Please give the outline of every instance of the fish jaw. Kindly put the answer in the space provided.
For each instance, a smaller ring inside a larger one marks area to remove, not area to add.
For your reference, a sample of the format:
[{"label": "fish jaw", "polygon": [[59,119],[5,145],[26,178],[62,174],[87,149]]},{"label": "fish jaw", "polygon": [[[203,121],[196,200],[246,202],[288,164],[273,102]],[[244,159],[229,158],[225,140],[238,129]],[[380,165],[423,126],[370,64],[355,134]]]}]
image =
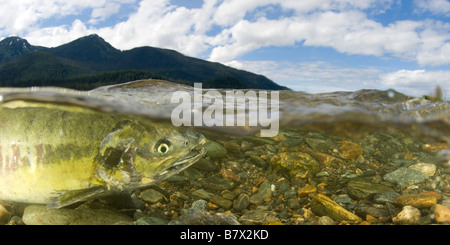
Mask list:
[{"label": "fish jaw", "polygon": [[142,177],[141,180],[140,184],[144,186],[150,185],[157,181],[160,181],[165,179],[186,169],[191,166],[206,154],[206,150],[205,148],[201,148],[201,149],[194,153],[185,157],[181,158],[167,167],[159,173],[154,176],[150,177]]},{"label": "fish jaw", "polygon": [[168,163],[161,163],[157,169],[152,173],[148,175],[141,175],[139,183],[136,183],[137,187],[147,186],[153,184],[154,182],[161,181],[173,175],[177,174],[191,166],[203,157],[206,153],[206,149],[202,145],[206,143],[206,138],[202,135],[194,132],[188,131],[189,137],[196,137],[195,142],[196,144],[190,147],[187,153],[177,159],[173,159],[169,158],[167,160]]},{"label": "fish jaw", "polygon": [[206,154],[206,149],[202,147],[201,149],[197,151],[192,154],[185,156],[179,159],[154,176],[152,179],[156,181],[159,181],[165,179],[186,169],[192,165],[196,162]]}]

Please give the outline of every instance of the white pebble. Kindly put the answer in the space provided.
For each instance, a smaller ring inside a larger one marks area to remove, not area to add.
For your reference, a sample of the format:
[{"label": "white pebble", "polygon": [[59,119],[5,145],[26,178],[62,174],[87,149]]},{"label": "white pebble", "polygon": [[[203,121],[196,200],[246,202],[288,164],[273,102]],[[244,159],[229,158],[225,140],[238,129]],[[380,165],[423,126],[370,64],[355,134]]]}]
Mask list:
[{"label": "white pebble", "polygon": [[421,216],[420,210],[414,207],[410,206],[404,206],[401,212],[397,213],[399,214],[391,220],[395,223],[393,224],[404,225],[413,225],[418,224],[419,220]]},{"label": "white pebble", "polygon": [[276,188],[274,184],[272,184],[271,187],[271,191],[274,192]]},{"label": "white pebble", "polygon": [[436,169],[436,165],[428,163],[418,163],[407,167],[413,170],[421,172],[426,174],[429,176],[433,176],[435,173]]}]

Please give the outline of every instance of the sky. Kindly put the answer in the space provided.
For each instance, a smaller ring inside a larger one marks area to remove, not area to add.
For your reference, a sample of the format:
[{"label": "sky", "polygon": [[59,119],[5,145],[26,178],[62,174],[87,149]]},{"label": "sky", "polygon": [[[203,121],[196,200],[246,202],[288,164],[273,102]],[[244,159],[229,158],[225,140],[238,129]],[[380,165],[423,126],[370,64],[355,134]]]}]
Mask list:
[{"label": "sky", "polygon": [[450,99],[450,0],[108,0],[0,0],[0,38],[19,36],[26,39],[33,45],[54,47],[93,33],[97,34],[118,49],[126,50],[142,46],[149,46],[173,49],[185,55],[222,63],[226,65],[264,75],[275,82],[297,91],[316,93],[339,91],[355,91],[361,89],[394,89],[407,95],[418,96],[431,93],[437,85],[441,86],[447,99]]}]

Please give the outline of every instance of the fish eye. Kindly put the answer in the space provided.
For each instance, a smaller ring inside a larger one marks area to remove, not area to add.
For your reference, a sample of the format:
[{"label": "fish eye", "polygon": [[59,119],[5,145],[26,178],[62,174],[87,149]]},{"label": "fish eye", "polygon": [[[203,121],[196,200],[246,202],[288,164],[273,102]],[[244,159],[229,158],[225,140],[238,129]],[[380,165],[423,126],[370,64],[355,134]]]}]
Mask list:
[{"label": "fish eye", "polygon": [[158,147],[157,149],[158,153],[162,154],[166,154],[168,152],[169,148],[168,144],[164,143],[161,143]]},{"label": "fish eye", "polygon": [[187,140],[185,140],[184,145],[187,146],[189,145],[189,141]]},{"label": "fish eye", "polygon": [[164,139],[162,140],[158,143],[156,147],[156,151],[160,154],[164,154],[163,155],[168,153],[170,148],[170,142]]}]

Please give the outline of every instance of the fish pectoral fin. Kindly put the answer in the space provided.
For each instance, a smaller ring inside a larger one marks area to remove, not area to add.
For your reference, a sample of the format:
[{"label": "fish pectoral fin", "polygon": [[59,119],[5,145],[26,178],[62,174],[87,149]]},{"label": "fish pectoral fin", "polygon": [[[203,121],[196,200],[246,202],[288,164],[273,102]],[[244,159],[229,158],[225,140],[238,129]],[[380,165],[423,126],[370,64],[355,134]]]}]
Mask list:
[{"label": "fish pectoral fin", "polygon": [[46,205],[46,209],[56,209],[70,205],[79,202],[88,200],[97,197],[101,196],[107,192],[107,188],[102,186],[97,186],[99,187],[95,187],[70,191],[66,191],[56,192],[55,195],[50,202]]}]

